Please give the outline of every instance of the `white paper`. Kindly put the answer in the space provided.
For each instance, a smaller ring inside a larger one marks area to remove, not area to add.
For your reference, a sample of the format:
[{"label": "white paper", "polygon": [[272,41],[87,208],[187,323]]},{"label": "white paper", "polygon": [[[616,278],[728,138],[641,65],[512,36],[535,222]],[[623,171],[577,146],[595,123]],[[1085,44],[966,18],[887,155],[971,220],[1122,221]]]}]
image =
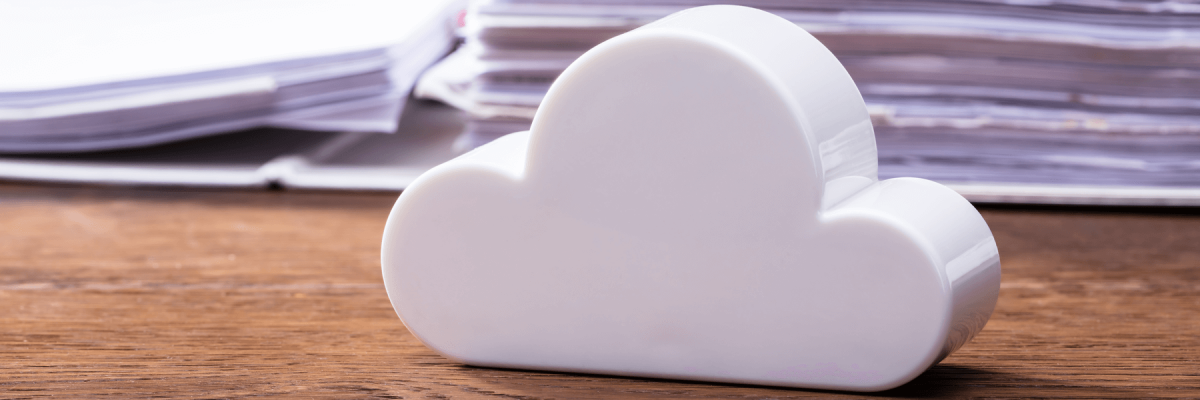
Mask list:
[{"label": "white paper", "polygon": [[76,152],[149,145],[265,125],[312,130],[393,132],[405,98],[420,72],[447,51],[454,41],[451,16],[462,6],[457,1],[379,0],[216,1],[198,0],[157,1],[121,0],[104,2],[19,0],[0,3],[0,37],[22,40],[0,40],[0,59],[20,61],[0,63],[0,152]]}]

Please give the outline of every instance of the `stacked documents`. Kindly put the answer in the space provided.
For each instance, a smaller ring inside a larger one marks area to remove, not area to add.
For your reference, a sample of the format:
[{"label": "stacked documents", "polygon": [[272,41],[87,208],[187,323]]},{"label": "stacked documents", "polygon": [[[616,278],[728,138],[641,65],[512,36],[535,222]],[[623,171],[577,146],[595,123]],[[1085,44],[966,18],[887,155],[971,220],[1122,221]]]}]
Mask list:
[{"label": "stacked documents", "polygon": [[0,3],[0,121],[0,153],[72,152],[143,146],[262,126],[334,131],[394,132],[405,99],[420,73],[449,51],[455,40],[454,16],[462,7],[454,1],[394,0],[111,0],[17,0]]},{"label": "stacked documents", "polygon": [[[820,0],[798,1],[744,0],[733,3],[769,10],[809,30],[836,54],[858,84],[872,114],[878,139],[881,177],[916,176],[963,185],[1028,191],[1029,189],[1115,191],[1200,188],[1200,3],[1121,0],[1050,0],[1028,1],[980,0]],[[471,114],[458,146],[468,148],[513,131],[526,129],[549,84],[580,54],[604,40],[681,9],[711,3],[706,1],[664,0],[637,2],[622,0],[492,0],[471,3],[466,18],[466,44],[427,73],[418,84],[417,95],[449,103]]]}]

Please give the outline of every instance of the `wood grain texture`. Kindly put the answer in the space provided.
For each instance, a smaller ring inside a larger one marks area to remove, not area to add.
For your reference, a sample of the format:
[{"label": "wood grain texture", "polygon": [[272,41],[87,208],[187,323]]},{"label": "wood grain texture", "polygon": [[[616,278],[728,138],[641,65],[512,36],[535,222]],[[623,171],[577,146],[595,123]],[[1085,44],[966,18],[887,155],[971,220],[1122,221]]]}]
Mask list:
[{"label": "wood grain texture", "polygon": [[391,309],[381,282],[378,254],[381,230],[395,195],[276,192],[241,192],[57,187],[0,184],[0,398],[83,397],[177,397],[220,398],[261,396],[315,398],[705,398],[898,397],[1035,397],[1065,398],[1200,397],[1200,213],[1139,213],[1126,210],[982,209],[996,235],[1004,265],[999,307],[984,331],[965,347],[911,383],[893,391],[871,395],[465,367],[437,356],[409,335]]}]

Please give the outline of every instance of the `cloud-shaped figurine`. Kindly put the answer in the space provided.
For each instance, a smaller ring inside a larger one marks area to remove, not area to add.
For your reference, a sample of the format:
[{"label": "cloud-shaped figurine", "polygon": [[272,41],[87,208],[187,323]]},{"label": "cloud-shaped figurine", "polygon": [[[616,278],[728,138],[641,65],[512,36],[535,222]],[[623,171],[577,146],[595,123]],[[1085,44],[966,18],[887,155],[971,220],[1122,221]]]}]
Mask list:
[{"label": "cloud-shaped figurine", "polygon": [[909,177],[878,181],[874,135],[866,107],[849,75],[830,52],[803,29],[769,13],[745,7],[709,6],[682,11],[600,44],[579,58],[553,83],[528,132],[513,133],[429,170],[403,192],[391,213],[383,237],[382,272],[393,307],[414,336],[444,356],[470,365],[864,391],[884,390],[906,383],[962,345],[984,326],[996,303],[1001,275],[997,249],[988,226],[972,205],[954,191],[934,182]]}]

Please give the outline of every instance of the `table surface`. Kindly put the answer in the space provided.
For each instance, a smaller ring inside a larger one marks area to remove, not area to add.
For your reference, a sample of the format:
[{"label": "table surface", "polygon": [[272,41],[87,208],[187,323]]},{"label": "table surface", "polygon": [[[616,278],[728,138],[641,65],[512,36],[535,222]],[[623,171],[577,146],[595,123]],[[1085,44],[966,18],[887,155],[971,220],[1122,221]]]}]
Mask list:
[{"label": "table surface", "polygon": [[0,185],[0,398],[113,396],[122,397],[177,396],[215,398],[270,395],[281,397],[475,398],[774,398],[865,396],[898,397],[1200,397],[1200,213],[1195,210],[1059,209],[980,207],[996,236],[1004,267],[999,303],[987,327],[970,343],[910,383],[892,391],[868,395],[846,393],[466,367],[440,357],[410,336],[390,307],[380,276],[379,238],[395,194],[268,192]]}]

